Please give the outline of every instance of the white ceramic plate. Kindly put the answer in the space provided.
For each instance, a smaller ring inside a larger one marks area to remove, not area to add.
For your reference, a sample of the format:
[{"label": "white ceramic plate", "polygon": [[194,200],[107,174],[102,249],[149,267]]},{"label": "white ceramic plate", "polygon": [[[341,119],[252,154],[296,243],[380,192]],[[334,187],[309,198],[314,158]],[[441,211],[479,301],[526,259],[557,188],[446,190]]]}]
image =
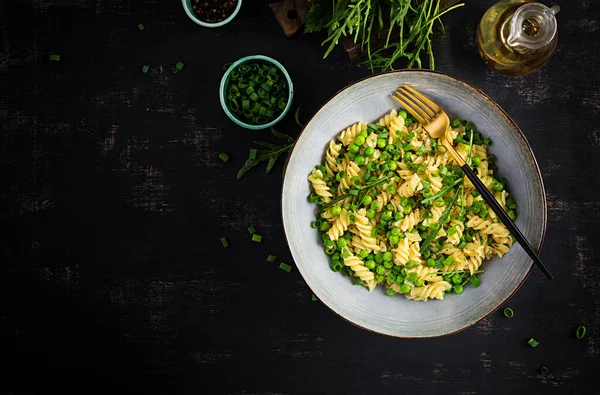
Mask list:
[{"label": "white ceramic plate", "polygon": [[441,73],[418,70],[405,70],[372,76],[350,85],[331,98],[312,118],[298,139],[287,165],[282,194],[282,210],[285,233],[295,262],[301,274],[315,295],[328,307],[345,319],[363,328],[383,334],[400,337],[433,337],[452,333],[468,327],[492,312],[511,296],[523,282],[534,264],[517,243],[507,255],[484,263],[481,287],[466,286],[462,295],[448,294],[443,301],[433,300],[425,302],[411,301],[399,295],[392,297],[386,296],[382,286],[370,293],[365,288],[353,285],[349,277],[331,271],[328,257],[324,252],[318,231],[311,228],[310,224],[316,217],[317,207],[306,199],[310,192],[307,178],[314,166],[321,163],[327,143],[345,128],[359,121],[374,122],[393,108],[400,108],[390,95],[401,84],[408,83],[428,96],[445,109],[449,115],[472,121],[483,135],[494,140],[489,150],[498,157],[499,174],[508,179],[510,193],[518,204],[518,217],[516,223],[532,246],[540,248],[545,234],[547,213],[545,193],[540,172],[530,147],[522,132],[501,108],[482,92],[466,83]]}]

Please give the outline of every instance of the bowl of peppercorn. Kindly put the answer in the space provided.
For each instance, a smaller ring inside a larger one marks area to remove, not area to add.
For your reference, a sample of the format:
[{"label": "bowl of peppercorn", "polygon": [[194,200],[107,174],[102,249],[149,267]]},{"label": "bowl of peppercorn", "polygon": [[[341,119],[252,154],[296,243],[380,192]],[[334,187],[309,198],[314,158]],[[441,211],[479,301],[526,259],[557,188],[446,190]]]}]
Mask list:
[{"label": "bowl of peppercorn", "polygon": [[190,19],[197,24],[206,27],[219,27],[225,25],[235,18],[241,7],[242,0],[182,0],[183,8]]}]

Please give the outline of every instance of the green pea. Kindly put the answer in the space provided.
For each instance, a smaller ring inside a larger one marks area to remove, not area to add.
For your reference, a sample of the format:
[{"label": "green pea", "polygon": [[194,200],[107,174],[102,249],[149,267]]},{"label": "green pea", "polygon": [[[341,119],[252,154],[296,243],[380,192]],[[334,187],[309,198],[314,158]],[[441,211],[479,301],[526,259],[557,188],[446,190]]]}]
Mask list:
[{"label": "green pea", "polygon": [[462,283],[462,277],[457,273],[453,275],[451,279],[453,284],[458,284]]},{"label": "green pea", "polygon": [[388,252],[383,253],[383,260],[386,261],[392,261],[392,253],[390,251],[386,251]]},{"label": "green pea", "polygon": [[369,157],[373,156],[374,152],[374,148],[372,147],[367,147],[366,149],[365,147],[364,155],[368,157]]},{"label": "green pea", "polygon": [[373,260],[369,260],[365,262],[365,267],[370,270],[371,270],[375,269],[376,265],[376,264]]},{"label": "green pea", "polygon": [[357,155],[354,160],[356,164],[360,166],[364,165],[365,161],[365,157],[360,155]]},{"label": "green pea", "polygon": [[377,212],[373,209],[371,208],[369,209],[368,209],[366,213],[367,217],[371,219],[375,217],[376,213]]},{"label": "green pea", "polygon": [[392,172],[393,171],[397,169],[397,163],[394,161],[392,161],[388,163],[389,168]]},{"label": "green pea", "polygon": [[384,261],[383,264],[384,267],[388,269],[392,268],[393,264],[391,261]]},{"label": "green pea", "polygon": [[336,216],[341,214],[341,210],[342,210],[340,206],[333,206],[330,211],[332,215]]},{"label": "green pea", "polygon": [[386,147],[386,140],[381,138],[377,140],[377,144],[378,148],[383,149]]},{"label": "green pea", "polygon": [[372,202],[372,197],[368,195],[366,195],[362,200],[362,204],[365,206],[369,206]]},{"label": "green pea", "polygon": [[399,236],[393,235],[391,235],[388,239],[391,244],[393,245],[397,245],[399,241]]},{"label": "green pea", "polygon": [[364,137],[360,135],[354,140],[354,144],[357,144],[355,145],[360,146],[364,144],[365,142],[365,137]]},{"label": "green pea", "polygon": [[376,274],[375,279],[377,283],[382,283],[384,280],[384,276],[382,275],[377,275]]},{"label": "green pea", "polygon": [[408,284],[402,284],[400,288],[400,292],[404,294],[410,292],[411,288]]},{"label": "green pea", "polygon": [[453,286],[453,289],[456,294],[459,294],[463,292],[463,286],[459,284]]},{"label": "green pea", "polygon": [[339,238],[336,243],[339,249],[341,249],[347,246],[347,240],[344,238]]},{"label": "green pea", "polygon": [[407,110],[402,109],[398,111],[398,115],[402,117],[405,121],[407,119],[408,115],[406,111]]},{"label": "green pea", "polygon": [[385,274],[385,270],[386,271],[384,266],[380,265],[379,264],[376,268],[376,272],[378,275],[382,275]]},{"label": "green pea", "polygon": [[397,293],[391,288],[387,288],[386,291],[386,295],[389,296],[393,296]]}]

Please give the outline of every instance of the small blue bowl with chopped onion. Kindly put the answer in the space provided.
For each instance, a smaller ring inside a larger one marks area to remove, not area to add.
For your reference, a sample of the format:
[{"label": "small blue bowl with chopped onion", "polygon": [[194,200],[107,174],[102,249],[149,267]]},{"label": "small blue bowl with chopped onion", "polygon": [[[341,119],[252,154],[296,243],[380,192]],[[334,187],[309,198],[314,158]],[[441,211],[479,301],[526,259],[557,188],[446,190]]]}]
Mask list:
[{"label": "small blue bowl with chopped onion", "polygon": [[290,109],[293,98],[293,86],[291,78],[284,67],[277,61],[269,57],[261,55],[254,55],[242,58],[232,64],[226,71],[221,80],[219,92],[221,105],[226,114],[233,122],[242,127],[253,130],[258,130],[271,127],[280,121]]}]

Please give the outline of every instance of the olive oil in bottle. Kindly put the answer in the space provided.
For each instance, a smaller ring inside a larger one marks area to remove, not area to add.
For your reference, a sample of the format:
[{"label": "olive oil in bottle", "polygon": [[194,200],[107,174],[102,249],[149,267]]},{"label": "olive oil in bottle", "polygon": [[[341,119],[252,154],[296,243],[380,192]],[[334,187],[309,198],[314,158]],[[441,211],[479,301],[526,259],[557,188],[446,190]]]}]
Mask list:
[{"label": "olive oil in bottle", "polygon": [[559,10],[558,5],[549,8],[540,3],[535,3],[530,0],[501,0],[486,11],[480,22],[477,32],[477,40],[479,52],[482,58],[488,66],[504,74],[515,76],[528,75],[540,69],[550,58],[556,46],[557,38],[557,25],[555,15]]}]

